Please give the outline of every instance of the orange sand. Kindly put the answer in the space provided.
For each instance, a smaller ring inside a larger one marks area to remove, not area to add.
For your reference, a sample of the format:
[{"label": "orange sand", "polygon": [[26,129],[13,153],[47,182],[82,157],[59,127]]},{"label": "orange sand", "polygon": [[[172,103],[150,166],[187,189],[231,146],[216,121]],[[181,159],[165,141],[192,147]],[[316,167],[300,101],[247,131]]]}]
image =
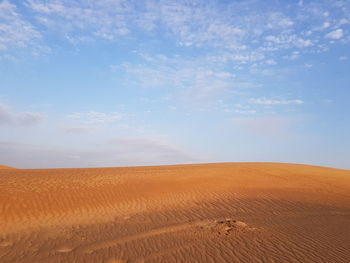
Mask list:
[{"label": "orange sand", "polygon": [[8,166],[4,165],[0,165],[0,169],[15,169],[15,168]]},{"label": "orange sand", "polygon": [[257,163],[226,163],[222,164],[209,164],[116,168],[64,169],[39,169],[35,170],[9,169],[0,169],[0,262],[103,262],[107,263],[126,262],[350,262],[350,170],[345,170],[293,164]]}]

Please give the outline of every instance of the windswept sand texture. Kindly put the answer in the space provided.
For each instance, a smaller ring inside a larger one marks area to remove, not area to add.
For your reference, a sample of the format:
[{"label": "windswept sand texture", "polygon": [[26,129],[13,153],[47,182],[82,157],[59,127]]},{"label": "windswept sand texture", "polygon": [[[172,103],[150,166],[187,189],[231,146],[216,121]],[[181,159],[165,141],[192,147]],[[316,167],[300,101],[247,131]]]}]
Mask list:
[{"label": "windswept sand texture", "polygon": [[15,168],[8,166],[4,165],[0,165],[0,169],[15,169]]},{"label": "windswept sand texture", "polygon": [[99,262],[110,263],[141,262],[327,262],[350,262],[350,170],[344,170],[302,165],[263,163],[214,164],[113,168],[25,170],[17,169],[0,169],[0,262]]}]

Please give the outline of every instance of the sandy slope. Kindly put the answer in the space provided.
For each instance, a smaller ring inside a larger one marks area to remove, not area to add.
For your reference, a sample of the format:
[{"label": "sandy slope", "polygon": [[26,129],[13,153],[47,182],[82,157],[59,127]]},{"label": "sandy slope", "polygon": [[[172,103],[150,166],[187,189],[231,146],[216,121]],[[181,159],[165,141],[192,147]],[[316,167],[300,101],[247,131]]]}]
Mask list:
[{"label": "sandy slope", "polygon": [[263,163],[236,163],[120,168],[23,170],[17,169],[0,169],[0,262],[167,262],[350,262],[350,170],[344,170],[302,165]]},{"label": "sandy slope", "polygon": [[4,165],[0,165],[0,169],[15,169],[15,168],[8,166]]}]

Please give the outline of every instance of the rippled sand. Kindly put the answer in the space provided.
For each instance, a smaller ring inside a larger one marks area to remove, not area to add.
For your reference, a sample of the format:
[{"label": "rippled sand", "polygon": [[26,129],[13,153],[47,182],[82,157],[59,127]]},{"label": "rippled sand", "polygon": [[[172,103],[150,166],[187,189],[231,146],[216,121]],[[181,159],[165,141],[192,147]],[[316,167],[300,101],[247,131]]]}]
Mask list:
[{"label": "rippled sand", "polygon": [[0,168],[0,200],[0,262],[103,262],[107,263],[136,262],[350,262],[350,171],[305,165],[262,163],[227,163],[223,164],[210,164],[117,168],[66,169],[29,170]]}]

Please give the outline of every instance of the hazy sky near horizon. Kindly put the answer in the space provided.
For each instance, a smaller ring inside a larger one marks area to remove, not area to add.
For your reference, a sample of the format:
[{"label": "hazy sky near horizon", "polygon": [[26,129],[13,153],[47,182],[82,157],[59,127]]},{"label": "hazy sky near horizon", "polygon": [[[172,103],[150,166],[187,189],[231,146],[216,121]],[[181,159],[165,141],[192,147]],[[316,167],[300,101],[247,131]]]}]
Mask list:
[{"label": "hazy sky near horizon", "polygon": [[58,0],[0,0],[0,163],[21,168],[118,166],[211,162],[265,161],[274,162],[292,162],[321,165],[350,169],[350,1],[300,1],[296,0],[276,1],[190,1]]}]

